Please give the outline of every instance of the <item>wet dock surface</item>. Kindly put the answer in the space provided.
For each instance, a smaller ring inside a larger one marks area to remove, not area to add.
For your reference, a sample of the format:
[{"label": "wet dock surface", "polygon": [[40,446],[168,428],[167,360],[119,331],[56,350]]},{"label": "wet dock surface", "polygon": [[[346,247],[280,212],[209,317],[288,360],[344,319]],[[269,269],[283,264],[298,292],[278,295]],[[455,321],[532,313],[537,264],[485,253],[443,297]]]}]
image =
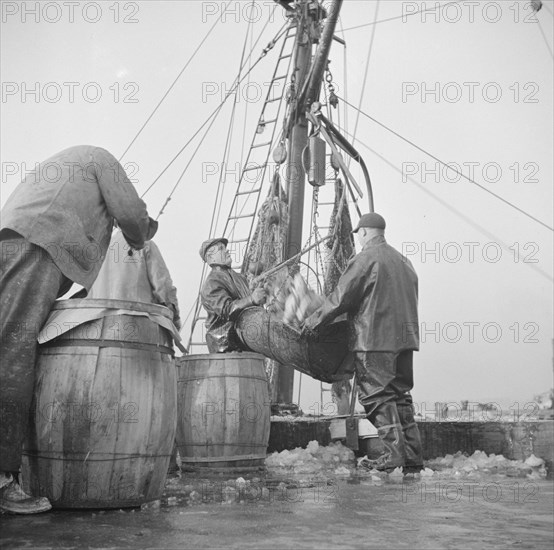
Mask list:
[{"label": "wet dock surface", "polygon": [[360,475],[290,475],[258,474],[202,477],[190,474],[169,478],[162,500],[135,509],[53,511],[35,516],[1,515],[1,548],[290,548],[323,549],[328,548],[413,549],[504,549],[509,548],[552,549],[554,542],[554,488],[552,479],[502,476],[477,473],[471,476],[446,475],[418,476],[389,476],[367,472]]}]

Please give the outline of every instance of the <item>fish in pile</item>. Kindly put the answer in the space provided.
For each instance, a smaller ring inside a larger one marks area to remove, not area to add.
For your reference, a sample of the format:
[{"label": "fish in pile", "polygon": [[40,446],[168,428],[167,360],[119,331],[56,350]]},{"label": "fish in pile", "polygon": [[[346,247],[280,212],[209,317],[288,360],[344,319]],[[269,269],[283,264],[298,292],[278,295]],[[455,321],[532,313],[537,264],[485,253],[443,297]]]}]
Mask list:
[{"label": "fish in pile", "polygon": [[301,275],[297,273],[294,278],[287,298],[285,304],[283,318],[283,322],[289,325],[298,327],[302,326],[306,318],[310,316],[315,311],[323,304],[324,298],[309,288]]},{"label": "fish in pile", "polygon": [[264,286],[267,294],[266,308],[268,312],[280,320],[283,319],[286,301],[289,294],[292,281],[288,274],[288,269],[284,267],[266,279]]},{"label": "fish in pile", "polygon": [[266,280],[264,287],[268,295],[268,299],[266,304],[266,308],[269,313],[286,324],[298,328],[302,326],[305,320],[309,316],[322,305],[324,301],[324,297],[318,294],[309,288],[303,277],[298,272],[292,279],[288,274],[287,268],[283,268]]}]

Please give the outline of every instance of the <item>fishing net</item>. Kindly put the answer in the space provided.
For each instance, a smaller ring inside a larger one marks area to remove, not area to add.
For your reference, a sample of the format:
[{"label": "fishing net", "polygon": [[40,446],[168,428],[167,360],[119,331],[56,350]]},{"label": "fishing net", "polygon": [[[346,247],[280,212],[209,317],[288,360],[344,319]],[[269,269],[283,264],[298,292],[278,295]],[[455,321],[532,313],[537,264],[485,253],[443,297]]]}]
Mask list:
[{"label": "fishing net", "polygon": [[[289,218],[287,196],[281,185],[279,174],[275,173],[271,187],[267,197],[259,209],[257,225],[243,261],[242,272],[247,278],[251,286],[255,277],[283,261],[284,257]],[[278,365],[275,360],[266,358],[264,366],[268,380],[270,395],[274,395],[275,375]],[[279,277],[273,276],[274,295],[281,293],[279,300],[284,300],[284,293],[288,288],[285,282],[289,272],[285,268]],[[275,303],[276,312],[278,312],[280,305],[280,301]],[[266,282],[266,291],[268,286]]]},{"label": "fishing net", "polygon": [[349,260],[353,255],[355,251],[355,245],[352,233],[353,228],[351,219],[348,208],[346,206],[345,188],[339,177],[335,182],[335,204],[331,215],[329,233],[331,237],[325,244],[328,250],[326,266],[327,265],[324,281],[324,292],[327,297],[335,288]]},{"label": "fishing net", "polygon": [[283,261],[289,220],[287,197],[280,183],[279,173],[276,173],[271,187],[267,197],[259,209],[257,225],[243,261],[242,272],[250,282],[258,275]]},{"label": "fishing net", "polygon": [[[299,272],[300,258],[271,273],[271,269],[283,261],[288,219],[288,208],[278,178],[275,178],[271,191],[259,210],[259,220],[243,263],[243,270],[252,287],[262,280],[267,294],[265,310],[245,312],[237,324],[237,329],[242,335],[248,347],[273,359],[266,359],[266,370],[272,396],[274,391],[276,369],[280,363],[287,364],[320,380],[330,382],[351,377],[341,367],[347,352],[345,321],[327,328],[319,342],[304,341],[301,335],[301,329],[306,319],[321,306],[325,298],[313,290]],[[335,185],[335,202],[330,225],[330,238],[327,245],[327,267],[324,274],[324,286],[326,295],[334,289],[355,247],[351,234],[352,226],[346,202],[344,185],[338,179]],[[335,401],[348,400],[349,384],[340,383],[333,386]],[[261,332],[251,333],[252,327],[259,325]],[[259,276],[270,270],[271,274]],[[278,357],[286,362],[277,361]]]},{"label": "fishing net", "polygon": [[[349,211],[346,205],[346,189],[339,177],[335,181],[335,202],[330,222],[329,234],[333,236],[325,244],[328,249],[328,255],[327,266],[324,279],[324,289],[325,295],[329,295],[335,288],[349,260],[355,252],[355,245],[352,233],[353,227]],[[349,414],[349,395],[351,391],[351,384],[349,379],[332,383],[332,397],[337,406],[337,414]]]}]

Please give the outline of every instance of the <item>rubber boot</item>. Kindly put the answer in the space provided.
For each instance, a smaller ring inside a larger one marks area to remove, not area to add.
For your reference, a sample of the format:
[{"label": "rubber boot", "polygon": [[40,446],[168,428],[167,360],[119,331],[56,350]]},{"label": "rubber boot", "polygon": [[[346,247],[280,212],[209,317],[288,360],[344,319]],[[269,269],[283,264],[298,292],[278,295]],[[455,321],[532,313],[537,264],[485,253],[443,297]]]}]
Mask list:
[{"label": "rubber boot", "polygon": [[414,410],[412,404],[396,405],[401,421],[405,445],[406,461],[405,473],[415,473],[420,472],[423,468],[423,456],[421,440],[419,430],[415,421],[414,414]]},{"label": "rubber boot", "polygon": [[385,453],[370,465],[375,469],[383,471],[391,471],[398,467],[403,467],[405,464],[405,445],[403,432],[399,414],[395,402],[390,401],[379,405],[375,411],[367,416],[371,423],[377,428],[379,437],[383,443],[385,448]]}]

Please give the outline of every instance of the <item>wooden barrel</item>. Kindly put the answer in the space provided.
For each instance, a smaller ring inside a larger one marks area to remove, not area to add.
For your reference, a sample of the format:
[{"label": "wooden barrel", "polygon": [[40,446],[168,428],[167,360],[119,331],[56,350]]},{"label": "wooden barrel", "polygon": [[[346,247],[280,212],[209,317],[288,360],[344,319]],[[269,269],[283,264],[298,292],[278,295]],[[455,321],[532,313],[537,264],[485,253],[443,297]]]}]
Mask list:
[{"label": "wooden barrel", "polygon": [[61,327],[64,317],[60,310],[67,310],[70,318],[90,316],[90,311],[96,308],[102,314],[99,318],[80,324],[39,348],[35,386],[33,419],[23,455],[22,480],[29,493],[49,497],[55,508],[111,508],[132,507],[161,497],[174,441],[176,426],[176,372],[171,339],[168,331],[151,319],[160,317],[173,318],[167,308],[150,304],[112,300],[66,300],[57,303],[53,311],[58,316],[56,321]]},{"label": "wooden barrel", "polygon": [[253,352],[239,353],[209,354],[184,356],[178,360],[178,403],[177,444],[183,468],[195,471],[210,470],[250,470],[263,468],[269,438],[270,424],[270,403],[267,378],[264,367],[264,357]]}]

